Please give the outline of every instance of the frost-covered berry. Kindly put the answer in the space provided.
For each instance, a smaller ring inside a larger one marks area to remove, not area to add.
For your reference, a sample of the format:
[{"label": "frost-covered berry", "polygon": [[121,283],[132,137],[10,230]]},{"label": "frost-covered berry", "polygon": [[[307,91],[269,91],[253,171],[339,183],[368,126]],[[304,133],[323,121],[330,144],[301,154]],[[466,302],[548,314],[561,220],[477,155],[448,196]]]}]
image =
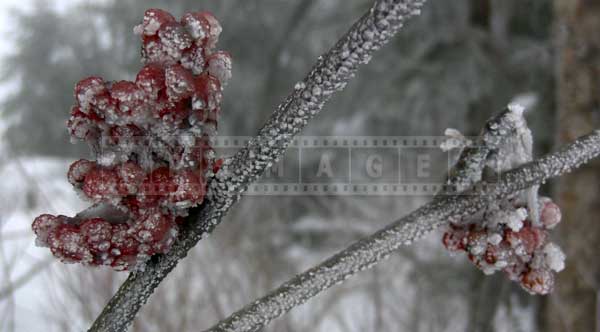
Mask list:
[{"label": "frost-covered berry", "polygon": [[207,111],[214,111],[220,103],[222,98],[220,81],[214,76],[213,76],[208,73],[203,73],[195,78],[194,83],[194,93],[192,101],[192,107],[194,110]]},{"label": "frost-covered berry", "polygon": [[134,32],[139,34],[150,35],[148,36],[154,35],[158,32],[161,27],[168,23],[175,22],[175,18],[169,13],[163,10],[154,8],[152,9],[148,9],[145,13],[141,25],[135,27]]},{"label": "frost-covered berry", "polygon": [[[186,13],[179,22],[170,14],[159,9],[150,9],[145,12],[142,23],[133,29],[141,37],[143,66],[132,81],[123,80],[110,82],[98,77],[89,77],[82,80],[75,87],[75,101],[67,126],[72,140],[83,140],[88,143],[94,156],[91,160],[77,160],[70,166],[67,176],[73,187],[96,205],[84,214],[86,218],[45,215],[37,217],[32,225],[38,245],[50,247],[56,257],[66,262],[80,262],[84,264],[109,266],[117,270],[131,270],[154,254],[168,252],[178,235],[178,224],[184,223],[190,209],[204,203],[207,182],[218,170],[223,160],[215,161],[215,153],[211,146],[221,106],[222,88],[231,75],[231,60],[228,54],[214,49],[222,27],[212,14],[206,12]],[[102,211],[102,218],[93,216],[96,211]]]},{"label": "frost-covered berry", "polygon": [[181,100],[192,96],[194,92],[194,78],[192,72],[185,68],[179,64],[174,65],[170,66],[166,69],[166,77],[167,93],[169,100],[177,102]]},{"label": "frost-covered berry", "polygon": [[84,183],[82,188],[85,195],[89,198],[95,201],[106,200],[118,196],[118,192],[117,188],[118,182],[118,177],[116,172],[112,170],[103,168],[95,168],[88,173],[85,177]]},{"label": "frost-covered berry", "polygon": [[562,215],[559,207],[549,199],[546,199],[541,201],[543,205],[542,207],[540,219],[541,221],[547,229],[553,229],[561,221]]},{"label": "frost-covered berry", "polygon": [[155,63],[150,63],[142,68],[136,77],[136,84],[153,99],[156,99],[160,91],[166,88],[165,81],[165,69],[162,65]]},{"label": "frost-covered berry", "polygon": [[116,167],[116,171],[118,175],[118,191],[123,194],[128,195],[136,194],[140,185],[144,179],[146,175],[142,168],[134,162],[126,162]]},{"label": "frost-covered berry", "polygon": [[205,184],[201,174],[193,171],[182,171],[175,175],[173,181],[177,189],[172,194],[172,200],[179,206],[192,206],[201,203],[204,198],[206,185]]},{"label": "frost-covered berry", "polygon": [[554,274],[548,270],[542,269],[533,269],[528,271],[527,271],[521,275],[520,280],[521,284],[525,290],[532,294],[539,294],[543,295],[547,294],[551,292],[554,286]]},{"label": "frost-covered berry", "polygon": [[232,66],[231,57],[228,52],[219,51],[212,54],[207,58],[208,68],[208,73],[217,78],[222,85],[226,85],[229,80],[232,76]]},{"label": "frost-covered berry", "polygon": [[35,218],[32,224],[32,229],[37,237],[37,245],[42,246],[48,246],[48,235],[50,231],[59,225],[58,218],[52,215],[48,214],[43,214]]},{"label": "frost-covered berry", "polygon": [[86,175],[92,170],[96,167],[95,163],[85,159],[81,159],[72,163],[67,174],[68,181],[74,186],[80,188],[82,185]]},{"label": "frost-covered berry", "polygon": [[[468,259],[486,274],[490,274],[501,270],[505,272],[509,279],[519,282],[524,289],[531,293],[538,294],[546,294],[551,291],[554,280],[554,273],[563,269],[565,256],[558,246],[549,241],[548,229],[554,227],[561,218],[556,219],[556,215],[560,216],[560,209],[546,198],[540,200],[545,203],[542,209],[541,225],[535,225],[528,219],[527,210],[517,205],[512,207],[508,204],[497,210],[487,211],[482,218],[459,224],[451,224],[443,235],[442,242],[449,251],[455,252],[464,251],[467,255]],[[553,222],[544,222],[545,219]]]},{"label": "frost-covered berry", "polygon": [[196,42],[202,46],[210,50],[215,46],[222,31],[222,27],[216,18],[210,12],[197,12],[193,13],[188,13],[183,16],[182,22]]},{"label": "frost-covered berry", "polygon": [[82,112],[87,114],[90,110],[91,106],[98,104],[100,98],[107,95],[107,91],[103,79],[99,77],[89,77],[85,79],[80,81],[76,85],[74,92],[77,101],[78,101],[80,108]]},{"label": "frost-covered berry", "polygon": [[76,226],[67,224],[61,224],[49,232],[48,241],[51,250],[54,255],[66,262],[73,262],[85,260],[87,261],[91,259],[91,254],[85,243],[84,237],[80,234],[79,230]]},{"label": "frost-covered berry", "polygon": [[84,240],[88,247],[93,253],[98,254],[103,252],[107,252],[111,245],[110,242],[112,235],[112,227],[110,223],[101,218],[93,218],[87,220],[81,224],[80,229]]},{"label": "frost-covered berry", "polygon": [[113,99],[117,101],[117,108],[120,114],[132,116],[138,115],[142,112],[144,105],[144,95],[142,91],[135,83],[127,81],[120,81],[113,83],[110,94]]},{"label": "frost-covered berry", "polygon": [[162,45],[165,51],[168,55],[174,59],[178,60],[181,58],[183,50],[187,49],[192,46],[193,41],[189,34],[179,22],[173,22],[167,23],[159,30],[159,37]]},{"label": "frost-covered berry", "polygon": [[142,243],[155,243],[160,242],[168,236],[171,229],[176,226],[174,222],[174,218],[172,216],[163,214],[157,209],[149,209],[145,216],[135,223],[131,229],[135,239]]}]

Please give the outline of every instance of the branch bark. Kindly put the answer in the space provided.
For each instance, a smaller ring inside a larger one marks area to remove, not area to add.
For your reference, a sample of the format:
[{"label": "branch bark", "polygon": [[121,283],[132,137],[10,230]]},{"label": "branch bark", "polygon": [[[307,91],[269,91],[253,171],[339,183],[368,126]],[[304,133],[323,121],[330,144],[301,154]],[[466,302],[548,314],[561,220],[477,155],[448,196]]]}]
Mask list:
[{"label": "branch bark", "polygon": [[251,141],[232,158],[226,161],[223,167],[209,185],[209,199],[202,207],[192,210],[178,240],[169,253],[155,256],[146,265],[144,270],[132,272],[95,321],[88,331],[125,331],[141,307],[148,299],[159,284],[196,243],[206,234],[211,232],[221,221],[223,217],[249,185],[258,179],[268,167],[274,164],[285,151],[293,139],[322,108],[334,93],[342,90],[350,79],[354,77],[360,65],[368,63],[374,52],[388,42],[399,30],[407,19],[418,14],[425,0],[376,0],[372,8],[359,19],[331,50],[319,58],[316,64],[306,78],[295,86],[294,91],[276,110],[265,125]]},{"label": "branch bark", "polygon": [[600,155],[600,129],[582,137],[560,150],[507,172],[495,183],[479,182],[460,195],[438,195],[434,200],[372,235],[357,242],[318,265],[293,278],[265,296],[256,300],[204,332],[244,332],[257,331],[271,321],[305,302],[314,296],[360,271],[367,269],[386,258],[401,246],[410,244],[436,228],[448,222],[475,213],[497,199],[502,198],[568,172]]}]

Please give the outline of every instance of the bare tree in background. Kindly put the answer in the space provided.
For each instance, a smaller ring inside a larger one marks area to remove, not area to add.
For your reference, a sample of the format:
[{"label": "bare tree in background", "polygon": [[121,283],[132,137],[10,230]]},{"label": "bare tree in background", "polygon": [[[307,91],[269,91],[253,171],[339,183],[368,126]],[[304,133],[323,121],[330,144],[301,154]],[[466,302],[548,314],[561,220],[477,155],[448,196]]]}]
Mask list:
[{"label": "bare tree in background", "polygon": [[[600,331],[600,264],[598,260],[600,229],[597,218],[600,214],[600,164],[596,161],[559,180],[556,187],[556,196],[567,222],[560,227],[560,235],[569,258],[566,270],[559,275],[557,289],[548,302],[546,331]],[[556,26],[558,36],[557,82],[558,113],[557,118],[557,143],[562,144],[591,129],[600,127],[600,34],[600,2],[581,0],[555,0]]]}]

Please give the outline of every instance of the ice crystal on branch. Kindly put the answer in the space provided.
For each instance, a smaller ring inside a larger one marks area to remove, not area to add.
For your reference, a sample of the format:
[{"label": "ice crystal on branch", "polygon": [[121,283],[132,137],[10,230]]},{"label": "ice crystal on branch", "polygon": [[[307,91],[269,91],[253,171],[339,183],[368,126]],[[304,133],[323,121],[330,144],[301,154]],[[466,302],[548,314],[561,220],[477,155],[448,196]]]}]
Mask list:
[{"label": "ice crystal on branch", "polygon": [[214,50],[222,28],[213,15],[206,12],[186,13],[179,22],[170,13],[157,9],[148,9],[141,23],[133,29],[142,39],[142,61],[145,65],[133,81],[108,82],[99,77],[89,77],[77,83],[74,94],[76,102],[67,125],[72,139],[87,141],[96,160],[77,160],[71,166],[66,176],[80,196],[94,204],[92,208],[75,217],[43,215],[36,218],[32,226],[37,238],[37,245],[49,247],[53,254],[64,262],[79,262],[90,265],[107,265],[119,270],[130,269],[154,254],[168,252],[178,233],[178,225],[191,207],[202,204],[205,196],[207,180],[220,165],[211,147],[211,139],[215,135],[223,87],[231,77],[231,59],[227,52]]},{"label": "ice crystal on branch", "polygon": [[[476,214],[451,223],[444,234],[442,241],[447,249],[454,252],[466,252],[470,261],[488,275],[503,270],[511,280],[516,281],[527,291],[533,294],[547,294],[552,290],[554,283],[554,273],[563,269],[565,257],[559,247],[549,241],[548,230],[554,228],[561,220],[560,208],[548,198],[538,198],[538,186],[534,186],[490,205]],[[533,143],[531,133],[523,116],[523,107],[512,103],[501,115],[489,121],[481,136],[479,149],[486,152],[482,155],[485,160],[476,167],[472,165],[459,165],[459,167],[471,167],[475,170],[471,174],[458,172],[455,174],[467,174],[471,181],[477,181],[481,177],[489,181],[496,179],[504,172],[519,166],[533,159]],[[461,136],[452,131],[446,133],[451,140]],[[447,143],[441,147],[447,149]],[[451,179],[450,183],[458,181]]]}]

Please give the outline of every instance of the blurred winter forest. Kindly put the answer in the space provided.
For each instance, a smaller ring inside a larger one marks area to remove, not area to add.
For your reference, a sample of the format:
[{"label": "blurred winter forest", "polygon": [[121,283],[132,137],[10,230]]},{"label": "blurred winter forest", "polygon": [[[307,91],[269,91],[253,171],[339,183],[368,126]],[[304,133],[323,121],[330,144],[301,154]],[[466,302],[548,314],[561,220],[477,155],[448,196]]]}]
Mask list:
[{"label": "blurred winter forest", "polygon": [[[318,56],[329,48],[371,4],[371,0],[269,0],[72,1],[32,2],[30,6],[5,12],[2,37],[11,43],[0,63],[3,96],[0,111],[0,331],[80,331],[87,328],[127,275],[121,272],[59,263],[34,244],[29,222],[41,212],[72,215],[84,206],[64,178],[69,162],[90,155],[85,144],[69,144],[65,123],[73,100],[72,87],[81,78],[95,74],[112,80],[131,79],[139,67],[139,42],[132,30],[148,7],[159,7],[175,14],[196,10],[211,10],[224,26],[219,47],[230,52],[234,61],[233,79],[225,89],[219,135],[254,135],[270,113],[310,68]],[[431,0],[417,17],[361,71],[356,79],[326,107],[325,112],[302,134],[316,136],[440,136],[448,126],[476,136],[485,120],[516,98],[526,104],[537,155],[550,151],[557,142],[591,126],[598,128],[600,103],[596,97],[594,116],[573,122],[560,106],[560,93],[562,36],[566,29],[560,0]],[[271,324],[265,331],[593,331],[597,318],[600,278],[597,260],[600,225],[589,223],[583,232],[577,222],[598,212],[598,164],[584,180],[574,175],[562,181],[568,209],[583,194],[588,205],[574,213],[565,212],[565,221],[555,234],[567,254],[567,270],[560,275],[554,296],[531,297],[501,275],[485,276],[463,257],[451,257],[441,246],[439,233],[402,250],[388,260],[329,291]],[[306,196],[249,196],[236,206],[212,236],[202,241],[158,289],[133,324],[132,331],[196,331],[208,327],[241,306],[348,244],[418,207],[432,196]],[[589,82],[600,96],[600,48],[585,54],[595,58],[596,80]],[[433,162],[431,172],[442,179],[448,163]],[[319,159],[305,158],[301,165],[307,172],[315,169]],[[600,15],[598,1],[572,1],[587,4]],[[547,195],[555,190],[552,183],[542,188]],[[561,134],[559,127],[568,125],[569,133]],[[575,185],[579,194],[568,192]]]}]

